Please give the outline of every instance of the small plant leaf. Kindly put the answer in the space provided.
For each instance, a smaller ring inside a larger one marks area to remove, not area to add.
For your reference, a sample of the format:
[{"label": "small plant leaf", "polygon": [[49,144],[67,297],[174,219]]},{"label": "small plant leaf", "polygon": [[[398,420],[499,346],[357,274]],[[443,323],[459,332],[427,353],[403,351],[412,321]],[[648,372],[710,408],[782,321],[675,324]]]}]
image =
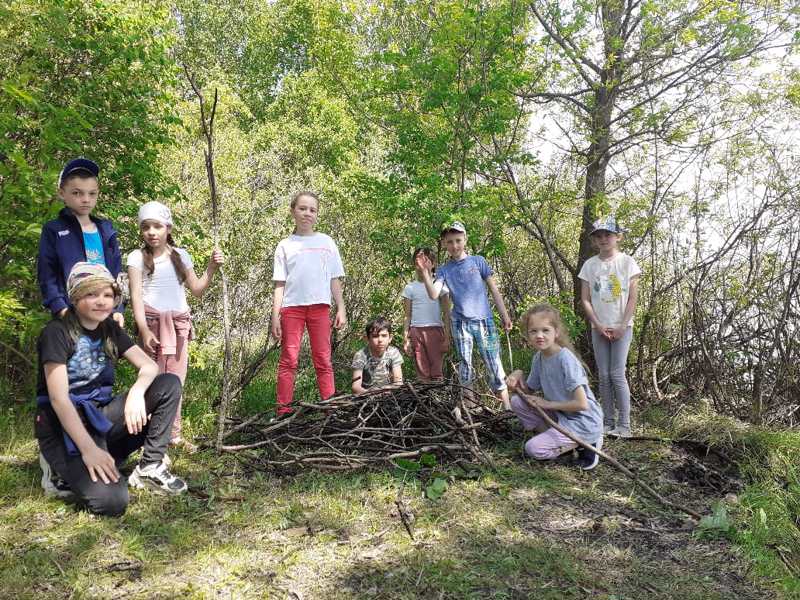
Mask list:
[{"label": "small plant leaf", "polygon": [[432,482],[432,483],[425,488],[426,495],[429,499],[433,500],[437,500],[444,494],[448,487],[448,482],[444,479],[436,477]]}]

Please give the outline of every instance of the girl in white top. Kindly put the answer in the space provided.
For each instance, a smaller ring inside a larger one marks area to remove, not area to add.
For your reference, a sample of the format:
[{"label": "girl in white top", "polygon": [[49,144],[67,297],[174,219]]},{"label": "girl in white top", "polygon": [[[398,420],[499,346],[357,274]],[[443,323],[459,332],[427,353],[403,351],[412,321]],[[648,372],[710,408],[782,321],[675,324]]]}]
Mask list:
[{"label": "girl in white top", "polygon": [[[194,296],[201,297],[209,285],[215,273],[224,262],[222,250],[214,249],[207,268],[200,278],[195,274],[192,259],[186,251],[176,247],[171,235],[173,223],[169,208],[158,202],[152,201],[141,206],[138,213],[139,228],[144,244],[141,250],[135,250],[127,256],[127,263],[132,307],[140,338],[140,344],[147,354],[157,362],[160,373],[175,373],[184,384],[188,366],[188,342],[192,336],[191,317],[186,299],[185,287],[189,288]],[[170,445],[180,445],[191,452],[196,447],[182,437],[180,404],[172,428]]]},{"label": "girl in white top", "polygon": [[303,191],[295,195],[290,204],[291,215],[295,223],[294,233],[280,242],[275,250],[273,278],[275,285],[272,315],[272,335],[281,341],[281,354],[278,365],[277,380],[277,416],[291,413],[295,376],[303,331],[307,328],[320,396],[323,401],[334,395],[335,386],[331,354],[331,335],[330,306],[333,298],[336,304],[336,313],[333,325],[337,329],[345,326],[347,322],[341,280],[345,273],[337,246],[329,236],[314,231],[319,209],[319,198],[313,192]]},{"label": "girl in white top", "polygon": [[591,239],[599,253],[585,262],[579,274],[582,283],[581,294],[583,307],[592,327],[592,338],[599,379],[599,387],[604,413],[604,433],[623,437],[630,437],[630,391],[625,371],[628,353],[632,338],[632,327],[638,292],[638,285],[641,269],[633,258],[619,251],[618,246],[622,238],[622,232],[613,216],[594,222]]},{"label": "girl in white top", "polygon": [[[406,285],[402,293],[405,316],[403,331],[404,336],[403,349],[406,354],[414,358],[418,378],[423,382],[441,381],[443,377],[443,358],[450,346],[450,307],[448,291],[443,281],[438,280],[433,284],[442,288],[437,299],[431,299],[418,271],[417,280]],[[412,262],[416,265],[417,256],[421,254],[428,258],[433,266],[435,263],[435,256],[431,248],[417,248],[412,255]]]}]

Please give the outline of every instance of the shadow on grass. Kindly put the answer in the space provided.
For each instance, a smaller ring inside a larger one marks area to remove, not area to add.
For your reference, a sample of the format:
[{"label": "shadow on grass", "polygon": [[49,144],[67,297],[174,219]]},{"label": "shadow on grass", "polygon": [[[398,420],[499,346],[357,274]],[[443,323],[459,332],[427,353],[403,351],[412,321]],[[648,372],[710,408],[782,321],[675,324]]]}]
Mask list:
[{"label": "shadow on grass", "polygon": [[[136,597],[283,597],[295,591],[304,598],[760,598],[773,597],[743,577],[744,564],[725,542],[704,542],[680,528],[684,520],[631,493],[631,484],[604,464],[590,474],[567,467],[526,463],[517,458],[519,444],[511,444],[497,451],[497,469],[472,480],[452,480],[446,494],[437,501],[425,500],[419,482],[407,482],[404,496],[416,518],[414,543],[409,539],[398,518],[395,502],[399,480],[388,473],[355,473],[339,475],[311,472],[293,478],[243,474],[234,458],[202,453],[191,457],[178,455],[175,469],[206,493],[173,498],[138,493],[122,519],[97,518],[41,495],[34,443],[20,438],[14,449],[24,460],[18,464],[0,464],[0,597],[14,598],[131,596]],[[651,457],[658,448],[646,447],[640,451]]]},{"label": "shadow on grass", "polygon": [[630,498],[615,492],[607,467],[588,475],[563,466],[543,466],[516,462],[502,466],[503,477],[490,476],[449,491],[438,502],[417,501],[416,506],[421,513],[416,522],[416,542],[404,539],[357,554],[347,568],[333,577],[333,584],[323,588],[320,596],[358,598],[648,598],[772,598],[774,594],[759,588],[746,578],[746,567],[727,542],[698,540],[686,529],[681,515],[663,514],[657,506],[633,504]]}]

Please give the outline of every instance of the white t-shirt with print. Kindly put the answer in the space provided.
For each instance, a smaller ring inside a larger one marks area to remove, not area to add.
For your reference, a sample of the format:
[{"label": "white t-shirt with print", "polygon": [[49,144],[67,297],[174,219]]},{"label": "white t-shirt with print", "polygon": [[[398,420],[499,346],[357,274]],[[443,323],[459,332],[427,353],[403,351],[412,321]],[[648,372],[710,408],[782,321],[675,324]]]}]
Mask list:
[{"label": "white t-shirt with print", "polygon": [[434,288],[439,290],[440,296],[435,300],[430,298],[424,284],[419,281],[414,281],[406,285],[401,294],[402,297],[411,301],[411,319],[410,326],[415,327],[443,326],[441,315],[441,309],[440,300],[443,295],[448,293],[448,288],[442,281],[438,280],[434,282]]},{"label": "white t-shirt with print", "polygon": [[[180,282],[167,252],[154,259],[154,272],[149,277],[144,271],[142,250],[137,249],[127,255],[127,266],[135,268],[142,272],[142,293],[144,303],[159,311],[171,310],[180,312],[189,311],[184,285]],[[174,248],[186,269],[193,270],[193,262],[188,252],[179,248]]]},{"label": "white t-shirt with print", "polygon": [[[622,320],[629,296],[630,282],[633,277],[641,274],[641,269],[633,258],[623,253],[617,253],[612,259],[602,260],[596,255],[585,262],[578,276],[582,280],[589,284],[592,308],[601,324],[608,327],[616,327],[622,325]],[[625,326],[630,326],[634,323],[632,318]]]},{"label": "white t-shirt with print", "polygon": [[331,304],[330,280],[345,275],[340,255],[336,243],[327,235],[320,232],[307,236],[293,234],[281,241],[276,248],[274,258],[273,281],[285,283],[282,307],[295,306],[305,306],[317,304]]}]

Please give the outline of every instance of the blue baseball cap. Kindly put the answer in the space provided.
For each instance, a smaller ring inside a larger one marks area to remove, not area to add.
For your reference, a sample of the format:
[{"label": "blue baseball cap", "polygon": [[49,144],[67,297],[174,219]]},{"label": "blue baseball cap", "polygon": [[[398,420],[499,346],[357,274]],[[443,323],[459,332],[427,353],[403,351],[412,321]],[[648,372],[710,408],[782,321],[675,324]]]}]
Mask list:
[{"label": "blue baseball cap", "polygon": [[94,177],[98,177],[99,171],[99,166],[93,161],[84,157],[78,157],[68,162],[64,167],[59,175],[58,186],[61,187],[65,178],[77,171],[85,171]]}]

